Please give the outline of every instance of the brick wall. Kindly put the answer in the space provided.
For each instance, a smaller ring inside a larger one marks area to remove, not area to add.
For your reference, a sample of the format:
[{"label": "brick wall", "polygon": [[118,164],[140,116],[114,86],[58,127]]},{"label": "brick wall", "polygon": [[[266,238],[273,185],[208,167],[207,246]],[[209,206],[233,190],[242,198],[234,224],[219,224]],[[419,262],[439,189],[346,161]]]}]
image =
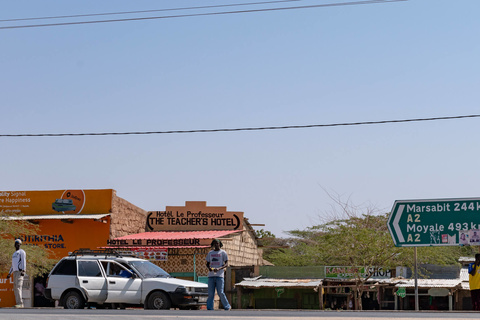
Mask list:
[{"label": "brick wall", "polygon": [[111,216],[110,239],[112,239],[126,235],[138,233],[145,232],[146,218],[148,212],[119,197],[117,196],[115,190],[112,199],[112,212]]},{"label": "brick wall", "polygon": [[[261,254],[261,250],[256,247],[255,238],[250,230],[245,230],[242,232],[232,234],[224,237],[233,240],[223,240],[223,249],[227,252],[229,259],[229,266],[235,267],[246,266],[263,265],[263,260]],[[183,249],[169,249],[168,261],[156,261],[154,262],[166,271],[170,273],[175,272],[193,272],[193,264],[194,266],[193,255],[196,252],[195,262],[196,266],[196,272],[198,276],[206,276],[208,272],[206,265],[206,254],[211,248],[199,249],[201,248],[193,249],[181,248]]]},{"label": "brick wall", "polygon": [[233,239],[230,241],[223,241],[223,248],[227,253],[229,257],[229,266],[242,266],[263,265],[263,262],[261,250],[257,246],[253,232],[245,228],[244,231],[240,233],[236,233],[227,237]]}]

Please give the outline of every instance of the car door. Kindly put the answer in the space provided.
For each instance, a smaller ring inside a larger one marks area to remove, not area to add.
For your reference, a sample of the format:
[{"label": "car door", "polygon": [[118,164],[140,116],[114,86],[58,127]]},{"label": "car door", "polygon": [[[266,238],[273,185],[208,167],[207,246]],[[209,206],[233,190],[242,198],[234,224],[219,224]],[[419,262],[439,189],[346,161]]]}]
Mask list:
[{"label": "car door", "polygon": [[108,294],[105,303],[117,303],[140,304],[142,292],[142,279],[136,276],[132,270],[128,270],[120,264],[114,261],[102,261],[102,265],[106,271]]},{"label": "car door", "polygon": [[106,300],[107,296],[107,286],[106,279],[97,260],[77,259],[77,265],[79,285],[84,291],[86,293],[88,302],[102,303]]}]

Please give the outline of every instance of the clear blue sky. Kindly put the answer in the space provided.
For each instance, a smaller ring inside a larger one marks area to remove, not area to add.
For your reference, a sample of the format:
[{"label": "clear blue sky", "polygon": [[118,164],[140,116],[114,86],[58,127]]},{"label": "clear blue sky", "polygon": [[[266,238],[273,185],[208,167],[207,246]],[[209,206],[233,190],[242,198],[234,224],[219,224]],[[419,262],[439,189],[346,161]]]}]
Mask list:
[{"label": "clear blue sky", "polygon": [[[53,27],[0,30],[0,134],[153,131],[317,124],[480,114],[480,18],[480,0],[411,0],[404,2],[173,19]],[[386,213],[397,199],[479,197],[479,118],[403,124],[245,132],[135,136],[1,138],[0,190],[29,190],[114,188],[119,196],[146,210],[160,210],[200,199],[213,206],[225,206],[232,211],[243,211],[252,223],[266,223],[265,228],[282,237],[283,231],[310,226],[329,211],[333,203],[324,190],[342,195],[357,204],[370,203]],[[140,10],[233,3],[245,1],[152,1],[49,1],[17,0],[0,3],[0,19]],[[311,5],[341,1],[304,0],[289,5]],[[0,21],[0,27],[14,24]]]}]

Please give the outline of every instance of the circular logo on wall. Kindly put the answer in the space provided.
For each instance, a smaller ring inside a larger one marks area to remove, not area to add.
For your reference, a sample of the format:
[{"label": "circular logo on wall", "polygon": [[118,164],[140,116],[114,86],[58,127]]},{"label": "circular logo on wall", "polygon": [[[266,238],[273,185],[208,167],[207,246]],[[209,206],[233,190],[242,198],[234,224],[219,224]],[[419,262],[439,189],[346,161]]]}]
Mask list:
[{"label": "circular logo on wall", "polygon": [[65,190],[61,197],[62,198],[55,201],[62,202],[58,208],[62,210],[55,209],[56,211],[60,211],[64,213],[73,214],[79,214],[83,210],[85,202],[85,194],[83,190]]}]

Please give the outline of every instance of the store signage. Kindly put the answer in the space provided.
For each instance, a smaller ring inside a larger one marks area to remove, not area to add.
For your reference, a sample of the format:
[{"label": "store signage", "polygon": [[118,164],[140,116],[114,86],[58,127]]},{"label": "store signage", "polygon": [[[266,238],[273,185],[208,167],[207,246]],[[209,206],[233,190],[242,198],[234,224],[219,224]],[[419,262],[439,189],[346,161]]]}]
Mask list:
[{"label": "store signage", "polygon": [[277,294],[277,298],[281,298],[280,297],[285,291],[286,290],[282,287],[279,287],[275,288],[275,290]]},{"label": "store signage", "polygon": [[406,246],[434,246],[469,245],[480,245],[480,198],[464,198],[462,199],[411,200],[396,201],[393,207],[387,224],[391,235],[395,245],[399,247]]},{"label": "store signage", "polygon": [[443,297],[448,296],[450,292],[449,289],[445,288],[431,288],[428,290],[428,294],[431,296],[436,297]]},{"label": "store signage", "polygon": [[0,214],[9,215],[41,215],[64,214],[100,214],[112,212],[112,203],[113,189],[91,190],[78,190],[70,189],[68,190],[34,191],[0,191]]},{"label": "store signage", "polygon": [[210,246],[212,239],[200,239],[188,238],[186,239],[117,239],[107,240],[107,245],[112,246],[128,246],[137,247],[160,246],[158,247],[165,246],[171,247],[174,246]]},{"label": "store signage", "polygon": [[227,211],[226,207],[207,207],[205,201],[187,201],[185,206],[179,207],[167,206],[165,211],[153,211],[148,213],[147,218],[147,231],[176,231],[233,230],[243,230],[243,212],[233,212]]},{"label": "store signage", "polygon": [[98,247],[104,246],[109,238],[110,232],[110,227],[109,223],[105,223],[91,219],[80,219],[68,220],[71,222],[64,222],[63,219],[47,219],[45,220],[39,220],[39,228],[36,234],[29,234],[19,235],[19,238],[23,241],[23,245],[28,246],[39,246],[50,250],[49,257],[55,259],[59,259],[80,248],[90,248],[94,249]]},{"label": "store signage", "polygon": [[8,269],[5,273],[0,273],[0,308],[10,307],[14,306],[16,302],[15,299],[13,288],[14,280],[13,282],[13,277],[6,279],[7,273],[8,275]]},{"label": "store signage", "polygon": [[338,266],[325,266],[325,277],[331,279],[352,279],[358,277],[365,278],[371,274],[371,277],[378,279],[387,279],[392,277],[391,270],[385,270],[382,268],[377,268],[377,270],[373,270],[375,269],[371,267],[367,273],[365,267]]},{"label": "store signage", "polygon": [[405,298],[406,294],[406,289],[405,287],[402,287],[398,288],[398,289],[395,294],[400,297],[403,298]]}]

